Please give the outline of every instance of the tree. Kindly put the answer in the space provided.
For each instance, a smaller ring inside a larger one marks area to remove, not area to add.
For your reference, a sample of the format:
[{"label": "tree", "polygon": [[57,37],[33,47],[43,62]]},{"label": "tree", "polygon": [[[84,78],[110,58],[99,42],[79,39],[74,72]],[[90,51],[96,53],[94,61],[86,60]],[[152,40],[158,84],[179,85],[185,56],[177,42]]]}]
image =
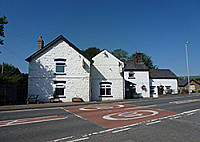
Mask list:
[{"label": "tree", "polygon": [[118,58],[118,59],[122,59],[123,58],[128,59],[128,52],[122,49],[115,49],[117,50],[113,50],[112,54]]},{"label": "tree", "polygon": [[28,74],[21,73],[18,68],[17,68],[10,64],[4,63],[5,64],[1,65],[0,66],[0,70],[1,72],[2,70],[2,66],[3,66],[3,75],[2,72],[1,73],[0,78],[0,82],[3,83],[11,83],[19,85],[20,84],[27,84],[28,82]]},{"label": "tree", "polygon": [[100,52],[100,49],[95,47],[89,47],[88,49],[84,50],[81,51],[85,54],[85,55],[91,59],[92,58]]},{"label": "tree", "polygon": [[[8,23],[8,22],[5,15],[2,17],[0,17],[0,35],[1,37],[5,37],[4,32],[4,25]],[[2,39],[0,39],[0,45],[3,45],[4,44]]]}]

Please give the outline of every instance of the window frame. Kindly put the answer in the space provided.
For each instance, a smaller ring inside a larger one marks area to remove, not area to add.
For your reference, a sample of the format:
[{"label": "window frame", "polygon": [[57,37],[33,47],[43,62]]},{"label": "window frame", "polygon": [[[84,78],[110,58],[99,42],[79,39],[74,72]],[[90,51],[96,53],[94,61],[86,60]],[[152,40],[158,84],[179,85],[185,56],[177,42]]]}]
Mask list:
[{"label": "window frame", "polygon": [[112,83],[107,82],[104,82],[100,83],[100,97],[112,97]]},{"label": "window frame", "polygon": [[[63,85],[56,85],[55,89],[56,97],[59,98],[65,98],[65,86]],[[58,89],[62,89],[62,94],[57,94]]]},{"label": "window frame", "polygon": [[[65,73],[65,64],[60,64],[56,63],[56,73],[59,73],[57,74],[62,73],[60,74]],[[62,70],[63,71],[58,71],[57,67],[63,67]]]},{"label": "window frame", "polygon": [[[135,79],[135,73],[133,72],[128,72],[128,79]],[[132,74],[132,76],[129,75]]]},{"label": "window frame", "polygon": [[56,65],[55,66],[55,73],[53,74],[58,75],[66,75],[66,62],[65,64],[66,59],[58,58],[56,59],[54,59]]}]

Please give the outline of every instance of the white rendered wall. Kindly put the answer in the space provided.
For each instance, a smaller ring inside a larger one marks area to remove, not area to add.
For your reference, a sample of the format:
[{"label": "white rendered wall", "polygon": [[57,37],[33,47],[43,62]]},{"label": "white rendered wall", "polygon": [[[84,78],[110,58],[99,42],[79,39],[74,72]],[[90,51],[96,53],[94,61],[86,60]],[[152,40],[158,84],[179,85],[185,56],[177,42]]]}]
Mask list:
[{"label": "white rendered wall", "polygon": [[[91,92],[92,94],[91,99],[94,101],[112,100],[123,99],[124,92],[123,87],[124,83],[123,82],[123,77],[122,77],[120,72],[122,71],[123,63],[107,51],[105,50],[101,52],[93,58],[94,63],[93,64],[91,67],[91,79],[92,83],[91,85],[92,89]],[[111,96],[113,97],[100,97],[100,87],[99,83],[102,82],[110,82],[112,83],[111,88]],[[121,63],[121,67],[120,65]]]},{"label": "white rendered wall", "polygon": [[[149,97],[150,97],[149,82],[149,71],[124,71],[124,79],[131,82],[136,84],[136,93],[141,94],[144,98]],[[129,72],[135,73],[134,74],[134,79],[129,79]],[[145,89],[140,88],[144,85],[146,86]]]},{"label": "white rendered wall", "polygon": [[178,86],[177,79],[150,79],[150,86],[156,86],[154,90],[154,94],[155,92],[158,97],[158,88],[156,88],[160,86],[160,85],[164,86],[164,89],[163,94],[165,94],[166,86],[171,86],[170,90],[171,88],[172,90],[172,94],[177,94],[178,92]]},{"label": "white rendered wall", "polygon": [[[29,64],[29,69],[28,90],[28,94],[38,94],[41,102],[48,102],[50,97],[52,97],[55,89],[56,84],[54,84],[54,81],[66,81],[66,83],[62,84],[65,87],[64,92],[65,98],[60,99],[65,102],[71,102],[73,97],[80,97],[85,101],[90,101],[90,62],[75,50],[71,47],[64,41],[61,40],[55,44],[51,47],[50,47],[39,55],[32,59]],[[66,66],[65,67],[65,71],[66,75],[53,75],[56,71],[56,62],[53,60],[57,58],[63,58],[67,60],[63,62],[65,62]],[[82,66],[83,64],[83,58],[84,60],[84,67]]]}]

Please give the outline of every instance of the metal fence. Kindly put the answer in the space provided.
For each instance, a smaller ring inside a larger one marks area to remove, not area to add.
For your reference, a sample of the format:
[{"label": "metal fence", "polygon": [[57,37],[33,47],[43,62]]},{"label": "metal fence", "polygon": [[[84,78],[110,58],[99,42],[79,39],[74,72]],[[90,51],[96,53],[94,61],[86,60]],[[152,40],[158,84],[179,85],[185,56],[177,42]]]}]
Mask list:
[{"label": "metal fence", "polygon": [[0,85],[0,105],[13,104],[18,104],[22,103],[21,104],[26,102],[28,86],[26,84],[20,85],[15,85],[7,84],[3,84],[5,85]]}]

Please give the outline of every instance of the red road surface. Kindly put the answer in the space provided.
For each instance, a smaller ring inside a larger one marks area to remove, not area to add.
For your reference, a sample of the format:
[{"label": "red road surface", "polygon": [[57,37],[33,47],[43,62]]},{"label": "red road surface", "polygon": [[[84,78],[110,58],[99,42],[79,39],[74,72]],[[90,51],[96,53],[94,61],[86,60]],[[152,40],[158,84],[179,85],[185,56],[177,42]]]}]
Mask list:
[{"label": "red road surface", "polygon": [[187,100],[181,101],[170,102],[170,103],[177,104],[187,103],[192,102],[200,101],[200,99],[195,99],[191,100]]},{"label": "red road surface", "polygon": [[85,106],[74,107],[70,107],[64,108],[72,112],[89,120],[102,126],[106,128],[113,128],[120,127],[145,121],[156,119],[172,115],[174,115],[177,113],[168,111],[154,109],[143,107],[135,106],[126,104],[116,103],[112,103],[110,104],[91,105]]},{"label": "red road surface", "polygon": [[64,119],[68,117],[64,116],[50,116],[48,117],[40,117],[32,118],[20,119],[14,120],[0,121],[0,127],[12,125],[16,125],[29,123],[33,123],[45,121],[57,120],[58,119]]}]

